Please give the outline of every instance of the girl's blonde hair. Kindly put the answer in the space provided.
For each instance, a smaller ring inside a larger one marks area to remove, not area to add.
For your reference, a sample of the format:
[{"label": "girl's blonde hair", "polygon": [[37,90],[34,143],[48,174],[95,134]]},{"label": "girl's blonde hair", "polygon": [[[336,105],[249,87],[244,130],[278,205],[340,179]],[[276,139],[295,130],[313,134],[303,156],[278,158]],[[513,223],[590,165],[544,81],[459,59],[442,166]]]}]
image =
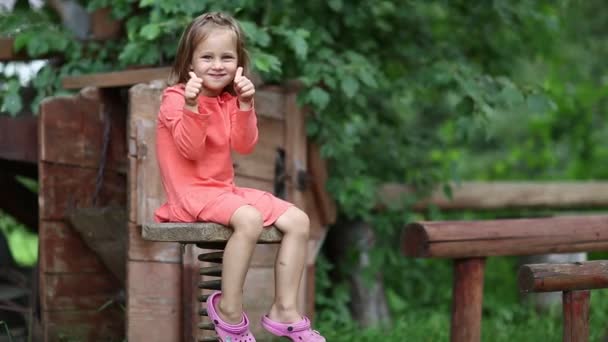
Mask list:
[{"label": "girl's blonde hair", "polygon": [[[231,30],[235,33],[237,52],[237,60],[238,66],[243,67],[243,74],[247,74],[249,67],[249,57],[245,45],[245,36],[239,24],[232,16],[219,12],[211,12],[200,15],[196,18],[187,26],[180,39],[174,63],[172,67],[169,84],[185,83],[188,81],[191,62],[194,50],[199,43],[206,39],[213,29],[222,28]],[[231,83],[226,90],[234,94]]]}]

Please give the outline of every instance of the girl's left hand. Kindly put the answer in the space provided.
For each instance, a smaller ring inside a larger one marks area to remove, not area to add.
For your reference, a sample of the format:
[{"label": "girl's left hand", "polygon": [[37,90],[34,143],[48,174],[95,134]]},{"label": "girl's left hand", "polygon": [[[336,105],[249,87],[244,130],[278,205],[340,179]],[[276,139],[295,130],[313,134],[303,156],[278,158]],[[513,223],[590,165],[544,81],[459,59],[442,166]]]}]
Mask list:
[{"label": "girl's left hand", "polygon": [[240,109],[247,110],[251,107],[251,103],[253,99],[255,92],[255,88],[252,82],[246,77],[242,75],[243,71],[243,67],[238,67],[235,75],[234,82],[234,89],[238,97],[239,105]]}]

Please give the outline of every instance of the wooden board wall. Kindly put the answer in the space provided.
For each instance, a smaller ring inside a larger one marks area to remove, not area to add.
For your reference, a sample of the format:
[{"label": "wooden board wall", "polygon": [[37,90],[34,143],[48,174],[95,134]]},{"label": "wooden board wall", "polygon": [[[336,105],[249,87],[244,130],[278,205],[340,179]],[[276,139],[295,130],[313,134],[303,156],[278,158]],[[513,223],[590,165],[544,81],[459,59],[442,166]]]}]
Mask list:
[{"label": "wooden board wall", "polygon": [[96,206],[126,206],[126,177],[124,173],[126,158],[124,111],[104,103],[101,92],[96,89],[89,88],[74,96],[50,98],[42,102],[39,120],[39,179],[40,229],[40,298],[45,341],[81,340],[86,341],[118,341],[124,338],[124,314],[118,305],[110,305],[101,310],[104,305],[120,296],[122,289],[119,282],[107,269],[96,254],[89,249],[67,221],[67,216],[73,208],[92,207],[99,164],[101,157],[104,127],[107,117],[111,123],[110,146],[102,187],[97,200]]}]

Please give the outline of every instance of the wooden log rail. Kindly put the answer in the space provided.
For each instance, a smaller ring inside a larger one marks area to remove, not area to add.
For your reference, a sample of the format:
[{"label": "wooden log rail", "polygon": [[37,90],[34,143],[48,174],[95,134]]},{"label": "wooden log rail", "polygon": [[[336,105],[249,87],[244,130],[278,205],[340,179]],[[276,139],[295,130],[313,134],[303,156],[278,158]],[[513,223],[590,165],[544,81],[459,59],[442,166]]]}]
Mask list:
[{"label": "wooden log rail", "polygon": [[481,329],[484,267],[486,256],[504,256],[601,251],[608,251],[608,216],[567,216],[546,218],[475,221],[456,221],[420,222],[408,224],[404,230],[402,238],[402,253],[410,257],[435,258],[447,258],[454,259],[454,274],[451,328],[451,342],[480,341]]},{"label": "wooden log rail", "polygon": [[583,342],[589,340],[589,313],[590,289],[608,288],[608,260],[560,264],[531,264],[521,266],[518,275],[518,282],[520,290],[524,292],[546,292],[561,291],[563,298],[563,342]]}]

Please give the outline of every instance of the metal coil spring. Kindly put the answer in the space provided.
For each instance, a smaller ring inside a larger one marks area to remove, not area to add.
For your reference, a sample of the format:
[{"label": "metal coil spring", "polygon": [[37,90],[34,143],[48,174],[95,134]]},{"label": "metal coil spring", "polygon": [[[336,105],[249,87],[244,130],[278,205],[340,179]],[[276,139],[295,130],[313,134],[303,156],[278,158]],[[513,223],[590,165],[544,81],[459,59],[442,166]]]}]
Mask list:
[{"label": "metal coil spring", "polygon": [[[206,277],[217,277],[217,279],[205,280],[199,282],[198,287],[201,290],[220,290],[221,286],[222,264],[225,242],[208,242],[204,243],[196,243],[197,247],[209,250],[215,250],[209,252],[203,253],[198,256],[198,260],[202,262],[214,264],[213,266],[201,267],[200,271],[200,275]],[[201,316],[201,322],[197,325],[200,330],[214,331],[214,326],[208,318],[207,308],[203,308],[204,304],[202,304],[198,314]],[[209,336],[199,339],[199,342],[214,342],[219,340],[217,336]],[[199,303],[205,303],[210,294],[201,294],[198,298]]]}]

